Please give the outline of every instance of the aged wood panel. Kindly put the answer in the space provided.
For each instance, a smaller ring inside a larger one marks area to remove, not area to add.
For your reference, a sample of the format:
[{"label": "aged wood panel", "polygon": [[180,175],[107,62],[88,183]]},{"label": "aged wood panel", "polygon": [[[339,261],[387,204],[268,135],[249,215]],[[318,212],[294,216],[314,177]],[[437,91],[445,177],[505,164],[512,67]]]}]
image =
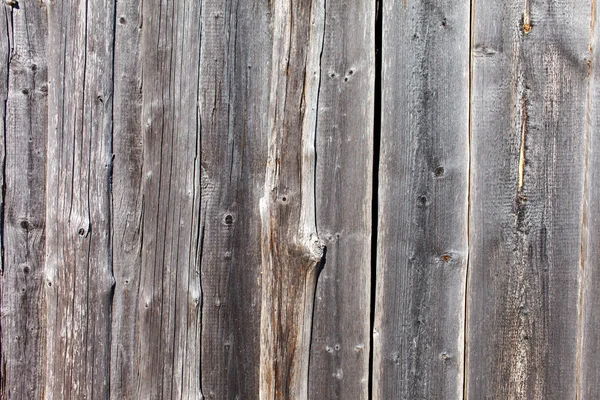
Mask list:
[{"label": "aged wood panel", "polygon": [[472,145],[469,283],[468,287],[467,398],[561,399],[576,398],[580,299],[580,278],[585,150],[591,3],[587,1],[500,1],[480,0],[475,2],[472,47]]},{"label": "aged wood panel", "polygon": [[324,243],[318,238],[316,229],[315,172],[315,138],[317,126],[317,106],[322,75],[320,62],[325,24],[325,3],[319,0],[281,0],[273,2],[273,40],[268,117],[268,155],[265,178],[264,195],[260,200],[262,265],[261,276],[261,318],[259,399],[308,399],[308,373],[313,306],[318,270],[324,251]]},{"label": "aged wood panel", "polygon": [[202,160],[201,175],[202,193],[201,216],[199,229],[201,238],[199,251],[202,259],[202,391],[206,399],[257,398],[259,389],[260,351],[260,272],[261,266],[259,201],[264,191],[264,179],[267,154],[267,119],[271,50],[271,8],[268,0],[247,1],[205,0],[202,6],[202,45],[200,68],[200,113],[202,128]]},{"label": "aged wood panel", "polygon": [[438,2],[386,0],[383,4],[381,153],[379,167],[379,209],[373,370],[373,397],[377,399],[400,398],[461,398],[463,390],[463,351],[464,299],[467,256],[467,216],[469,141],[468,128],[469,2],[448,0]]},{"label": "aged wood panel", "polygon": [[201,240],[198,228],[200,219],[200,124],[198,116],[200,37],[200,4],[196,2],[171,2],[164,0],[149,0],[142,3],[141,33],[142,105],[141,109],[142,147],[140,233],[141,266],[138,277],[134,275],[135,269],[120,284],[121,290],[128,291],[127,285],[139,286],[137,300],[135,350],[136,398],[200,398],[200,382],[201,292],[198,248]]},{"label": "aged wood panel", "polygon": [[[141,57],[142,1],[135,0],[116,2],[115,29],[113,111],[113,150],[111,214],[111,241],[115,287],[111,328],[111,334],[110,397],[116,399],[128,399],[139,398],[139,369],[148,365],[141,366],[139,357],[138,310],[140,283],[140,276],[142,268],[142,197],[143,142],[141,113],[142,107],[142,62]],[[148,213],[157,212],[150,209]]]},{"label": "aged wood panel", "polygon": [[325,4],[325,22],[322,54],[320,58],[320,75],[316,143],[316,188],[317,232],[327,248],[326,258],[320,275],[316,294],[310,356],[309,399],[368,399],[368,389],[370,333],[371,214],[372,196],[375,48],[374,36],[375,1],[342,2],[328,0]]},{"label": "aged wood panel", "polygon": [[600,395],[600,361],[597,356],[600,349],[600,319],[597,314],[600,307],[600,264],[598,260],[600,253],[600,242],[597,238],[600,234],[600,95],[600,70],[597,64],[599,60],[598,46],[600,35],[600,27],[598,23],[599,11],[595,0],[592,3],[591,13],[589,49],[590,55],[588,72],[589,76],[587,99],[588,103],[586,117],[586,166],[584,206],[582,221],[584,225],[582,251],[582,264],[581,333],[581,343],[579,353],[577,398],[583,400],[597,399]]},{"label": "aged wood panel", "polygon": [[110,246],[110,184],[112,113],[112,80],[114,3],[110,1],[91,2],[75,0],[66,0],[59,2],[48,2],[48,75],[49,83],[47,151],[45,289],[48,323],[45,360],[46,368],[45,398],[52,399],[107,398],[109,394],[109,380],[111,333],[111,304],[114,286]]},{"label": "aged wood panel", "polygon": [[44,362],[44,304],[42,294],[45,231],[45,168],[47,117],[47,96],[48,92],[46,46],[47,28],[46,7],[35,2],[22,2],[17,6],[3,6],[6,22],[1,40],[6,47],[0,51],[6,56],[2,80],[5,86],[0,90],[8,95],[2,102],[6,107],[3,123],[4,141],[6,156],[3,164],[4,176],[3,240],[2,311],[2,398],[29,399],[42,398],[45,367]]}]

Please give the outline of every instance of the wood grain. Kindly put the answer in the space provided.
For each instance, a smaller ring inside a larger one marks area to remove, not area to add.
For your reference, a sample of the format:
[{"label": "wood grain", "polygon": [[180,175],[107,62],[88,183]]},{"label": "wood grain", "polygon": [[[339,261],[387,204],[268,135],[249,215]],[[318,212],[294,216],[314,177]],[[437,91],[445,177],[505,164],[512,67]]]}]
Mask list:
[{"label": "wood grain", "polygon": [[[200,398],[201,310],[201,292],[199,255],[198,250],[201,242],[200,221],[201,174],[200,153],[200,122],[198,114],[200,46],[200,4],[196,2],[171,2],[163,0],[143,1],[141,26],[140,49],[142,74],[141,111],[142,148],[141,189],[142,202],[140,214],[141,266],[138,276],[132,275],[129,285],[138,286],[136,324],[137,328],[135,370],[137,391],[132,398]],[[122,290],[127,291],[127,281],[122,281]],[[137,189],[134,185],[130,199],[134,197]]]},{"label": "wood grain", "polygon": [[271,51],[271,10],[269,1],[240,1],[206,0],[202,7],[202,37],[200,71],[200,117],[202,126],[201,141],[201,216],[199,228],[201,239],[200,248],[203,303],[202,308],[202,339],[201,370],[203,395],[208,399],[249,399],[258,398],[260,362],[260,278],[261,262],[259,201],[264,192],[264,181],[267,152],[267,120]]},{"label": "wood grain", "polygon": [[2,325],[2,398],[41,398],[43,392],[44,366],[44,302],[42,294],[45,230],[45,182],[47,111],[47,65],[46,48],[47,28],[45,7],[34,3],[24,2],[18,7],[2,6],[6,23],[0,41],[9,47],[0,50],[7,58],[2,62],[5,69],[1,71],[3,86],[1,92],[8,95],[3,99],[3,143],[6,155],[3,162],[4,179],[3,234],[3,271],[1,283]]},{"label": "wood grain", "polygon": [[374,36],[375,2],[370,1],[344,2],[327,1],[325,5],[325,22],[322,53],[320,59],[320,88],[319,92],[316,140],[316,190],[317,232],[328,250],[319,278],[315,300],[310,356],[309,399],[367,399],[369,386],[371,259],[371,240],[373,155],[374,147],[373,139],[375,58]]},{"label": "wood grain", "polygon": [[48,75],[49,83],[46,182],[46,249],[45,276],[46,316],[48,323],[45,358],[46,370],[45,397],[51,399],[108,398],[110,385],[111,307],[114,287],[110,243],[110,186],[112,119],[113,59],[114,3],[110,1],[91,2],[75,0],[45,3],[48,10]]},{"label": "wood grain", "polygon": [[[111,334],[110,397],[117,399],[139,398],[139,367],[152,367],[145,363],[140,366],[138,308],[142,267],[143,232],[142,227],[143,206],[142,173],[144,158],[144,143],[142,129],[142,80],[141,35],[143,23],[141,1],[120,1],[116,3],[115,28],[113,115],[112,154],[111,243],[115,286],[111,327]],[[149,214],[157,211],[148,209]]]},{"label": "wood grain", "polygon": [[469,114],[468,72],[469,2],[449,0],[437,2],[394,1],[386,0],[383,4],[382,96],[381,149],[379,168],[379,210],[373,371],[373,399],[402,398],[461,398],[463,390],[463,356],[464,298],[467,257],[467,213],[469,146],[468,124]]},{"label": "wood grain", "polygon": [[469,283],[468,288],[468,313],[467,398],[559,399],[576,398],[577,367],[579,335],[581,242],[586,135],[586,119],[591,2],[491,1],[475,1],[472,52],[472,145]]},{"label": "wood grain", "polygon": [[261,275],[261,318],[259,399],[308,399],[308,374],[313,307],[318,270],[324,251],[324,245],[317,235],[315,201],[315,138],[317,126],[317,107],[322,76],[320,55],[322,51],[325,20],[325,4],[318,0],[306,0],[296,1],[280,0],[273,3],[273,40],[268,117],[268,156],[266,168],[264,194],[260,201],[262,266]]},{"label": "wood grain", "polygon": [[600,233],[600,136],[598,135],[600,126],[600,70],[598,69],[599,53],[598,45],[600,36],[600,27],[598,23],[599,11],[596,1],[592,1],[592,6],[590,14],[590,40],[589,45],[590,57],[588,67],[589,78],[587,96],[586,131],[586,169],[582,223],[583,227],[581,292],[580,329],[581,341],[579,349],[578,378],[577,398],[583,400],[590,400],[600,397],[600,362],[597,355],[600,350],[600,319],[597,311],[600,306],[600,264],[597,259],[600,252],[600,243],[597,238]]}]

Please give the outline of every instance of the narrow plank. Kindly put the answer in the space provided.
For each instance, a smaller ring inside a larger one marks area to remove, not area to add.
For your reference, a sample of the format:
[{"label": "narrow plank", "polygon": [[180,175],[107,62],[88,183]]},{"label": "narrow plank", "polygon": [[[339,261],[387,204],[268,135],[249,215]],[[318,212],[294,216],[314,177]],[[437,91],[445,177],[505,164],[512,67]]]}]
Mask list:
[{"label": "narrow plank", "polygon": [[1,398],[43,398],[44,358],[44,304],[42,290],[45,237],[45,164],[47,121],[47,96],[48,92],[46,54],[47,23],[45,6],[34,3],[21,2],[18,7],[5,7],[9,37],[2,40],[10,44],[8,64],[8,92],[4,117],[6,156],[3,164],[5,173],[4,223],[3,230],[4,260],[2,280],[2,356],[3,386]]},{"label": "narrow plank", "polygon": [[200,112],[202,127],[202,192],[200,229],[202,240],[200,251],[202,259],[201,273],[203,294],[202,314],[202,387],[206,399],[256,399],[259,391],[260,349],[260,273],[261,265],[259,201],[264,192],[264,181],[267,152],[267,120],[271,51],[271,9],[269,0],[244,1],[204,0],[202,7],[202,49],[200,75]]},{"label": "narrow plank", "polygon": [[143,144],[141,111],[142,107],[142,63],[140,57],[142,18],[141,1],[120,1],[116,3],[115,46],[114,52],[113,135],[112,197],[111,202],[111,240],[115,289],[113,301],[111,357],[110,379],[111,383],[111,399],[132,399],[139,398],[139,367],[137,306],[139,301],[140,277],[142,265],[142,210],[143,198],[142,194]]},{"label": "narrow plank", "polygon": [[588,71],[591,1],[480,0],[475,2],[472,50],[472,145],[470,239],[470,260],[468,285],[467,398],[559,399],[576,398],[580,297],[580,278]]},{"label": "narrow plank", "polygon": [[[141,267],[136,277],[135,263],[122,272],[121,290],[128,291],[127,284],[140,291],[137,298],[134,370],[136,392],[132,398],[161,399],[201,398],[200,378],[201,290],[197,249],[201,240],[199,231],[200,191],[200,125],[198,117],[200,37],[201,4],[197,2],[173,2],[165,0],[144,0],[142,6],[140,63],[143,75],[141,117],[142,131],[142,156],[140,230]],[[136,202],[136,187],[127,195],[131,203]],[[136,133],[122,131],[132,140],[136,140]],[[130,84],[134,85],[137,78],[130,74]],[[129,23],[135,23],[135,16],[129,15]],[[127,163],[133,168],[140,168],[134,163]]]},{"label": "narrow plank", "polygon": [[320,83],[316,140],[317,165],[316,188],[317,230],[327,249],[326,261],[320,274],[315,301],[310,360],[309,399],[367,399],[369,386],[370,310],[371,239],[373,152],[374,83],[375,55],[375,1],[359,1],[354,2],[326,2],[323,50],[320,59]]},{"label": "narrow plank", "polygon": [[315,172],[315,139],[317,124],[317,104],[322,76],[320,55],[322,51],[325,22],[325,2],[318,0],[281,0],[273,2],[273,40],[268,117],[268,155],[263,196],[260,201],[261,227],[262,273],[260,361],[259,399],[308,399],[308,374],[313,307],[318,270],[324,251],[324,243],[318,238],[316,230]]},{"label": "narrow plank", "polygon": [[593,0],[591,9],[590,38],[590,60],[588,72],[589,76],[587,99],[588,103],[586,118],[586,138],[587,150],[584,205],[583,216],[582,279],[581,340],[578,369],[579,379],[577,398],[583,400],[592,400],[600,397],[600,361],[597,356],[600,351],[600,319],[597,314],[600,307],[600,264],[597,259],[600,254],[600,243],[597,238],[600,233],[600,137],[599,133],[600,125],[600,70],[597,64],[600,60],[598,46],[600,35],[599,12],[597,2]]},{"label": "narrow plank", "polygon": [[434,2],[418,1],[384,0],[383,5],[382,102],[381,143],[379,182],[379,209],[373,368],[373,398],[437,398],[457,399],[463,396],[464,301],[467,255],[468,166],[469,160],[468,132],[469,106],[469,3],[465,1],[447,0]]},{"label": "narrow plank", "polygon": [[110,247],[110,174],[111,166],[113,30],[114,14],[114,3],[110,1],[91,2],[76,0],[67,0],[59,2],[48,2],[48,73],[49,85],[47,150],[45,291],[48,323],[45,358],[46,368],[45,398],[52,399],[107,398],[109,394],[109,379],[111,332],[111,302],[114,284]]}]

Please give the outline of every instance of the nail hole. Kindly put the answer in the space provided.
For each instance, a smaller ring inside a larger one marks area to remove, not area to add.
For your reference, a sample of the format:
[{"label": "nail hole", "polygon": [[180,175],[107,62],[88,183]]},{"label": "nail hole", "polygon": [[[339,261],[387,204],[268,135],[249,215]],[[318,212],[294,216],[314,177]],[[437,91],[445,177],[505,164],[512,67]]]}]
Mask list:
[{"label": "nail hole", "polygon": [[26,265],[26,266],[23,267],[23,273],[25,274],[29,274],[30,270],[30,267]]},{"label": "nail hole", "polygon": [[443,167],[439,166],[434,170],[434,172],[436,177],[440,177],[443,176],[445,171]]},{"label": "nail hole", "polygon": [[351,76],[354,74],[354,70],[352,69],[351,68],[348,72],[348,75]]},{"label": "nail hole", "polygon": [[346,82],[348,82],[348,77],[345,77],[344,80]]},{"label": "nail hole", "polygon": [[427,202],[427,197],[423,195],[421,197],[420,195],[418,199],[421,204],[421,205],[425,205]]},{"label": "nail hole", "polygon": [[85,232],[86,233],[84,228],[79,228],[78,233],[81,236],[85,236]]},{"label": "nail hole", "polygon": [[27,95],[29,95],[29,90],[27,89],[23,89],[22,92],[22,94]]},{"label": "nail hole", "polygon": [[226,225],[232,225],[234,220],[232,215],[231,214],[227,214],[224,220]]},{"label": "nail hole", "polygon": [[124,18],[122,15],[119,19],[119,21],[121,24],[125,24],[126,22],[125,16]]},{"label": "nail hole", "polygon": [[287,201],[287,197],[285,196],[283,196],[282,199],[283,202],[286,202]]},{"label": "nail hole", "polygon": [[30,226],[29,222],[26,220],[24,220],[20,222],[20,227],[25,230],[29,230]]},{"label": "nail hole", "polygon": [[442,261],[447,262],[448,262],[452,259],[451,255],[447,254],[443,254],[441,257]]}]

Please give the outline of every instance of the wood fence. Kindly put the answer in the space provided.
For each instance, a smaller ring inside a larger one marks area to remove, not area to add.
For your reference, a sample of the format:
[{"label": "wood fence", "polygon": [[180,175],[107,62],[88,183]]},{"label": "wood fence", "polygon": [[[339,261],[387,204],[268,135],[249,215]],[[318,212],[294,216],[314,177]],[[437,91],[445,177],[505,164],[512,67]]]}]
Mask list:
[{"label": "wood fence", "polygon": [[4,0],[0,6],[0,108],[1,250],[1,399],[471,399],[599,399],[600,395],[600,81],[596,0]]}]

